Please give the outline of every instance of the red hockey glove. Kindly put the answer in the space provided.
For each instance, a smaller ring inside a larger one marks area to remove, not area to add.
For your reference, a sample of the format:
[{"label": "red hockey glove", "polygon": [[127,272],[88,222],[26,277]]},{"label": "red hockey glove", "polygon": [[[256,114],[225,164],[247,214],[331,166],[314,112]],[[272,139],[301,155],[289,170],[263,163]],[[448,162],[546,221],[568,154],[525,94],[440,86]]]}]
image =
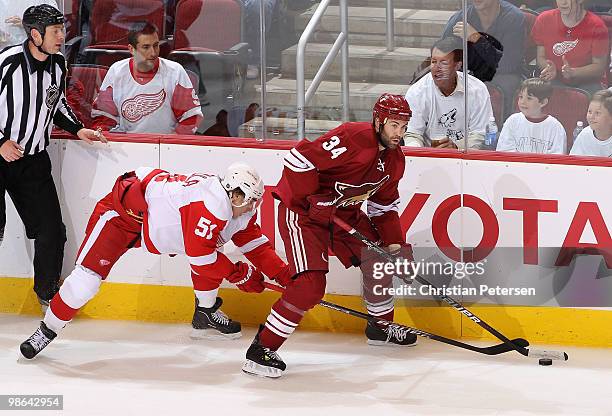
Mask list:
[{"label": "red hockey glove", "polygon": [[336,206],[333,204],[334,200],[333,196],[327,195],[312,195],[307,197],[309,204],[308,216],[312,221],[320,223],[327,225],[331,222],[331,218],[334,214],[336,210]]},{"label": "red hockey glove", "polygon": [[414,257],[411,244],[405,243],[400,243],[402,244],[396,243],[398,244],[391,244],[384,249],[389,252],[393,256],[402,258],[412,262],[414,261]]},{"label": "red hockey glove", "polygon": [[280,273],[273,277],[273,281],[274,280],[284,287],[286,287],[293,282],[292,276],[290,271],[289,266],[285,266]]},{"label": "red hockey glove", "polygon": [[265,277],[257,269],[245,263],[238,261],[240,262],[235,263],[235,270],[231,275],[227,277],[227,280],[236,285],[241,291],[260,293],[264,290],[263,282]]},{"label": "red hockey glove", "polygon": [[384,248],[393,256],[397,258],[402,259],[402,263],[405,261],[413,263],[412,268],[407,270],[411,270],[406,274],[400,274],[396,277],[398,277],[407,284],[411,284],[415,276],[413,275],[414,271],[414,257],[411,244],[406,243],[396,244],[391,244]]}]

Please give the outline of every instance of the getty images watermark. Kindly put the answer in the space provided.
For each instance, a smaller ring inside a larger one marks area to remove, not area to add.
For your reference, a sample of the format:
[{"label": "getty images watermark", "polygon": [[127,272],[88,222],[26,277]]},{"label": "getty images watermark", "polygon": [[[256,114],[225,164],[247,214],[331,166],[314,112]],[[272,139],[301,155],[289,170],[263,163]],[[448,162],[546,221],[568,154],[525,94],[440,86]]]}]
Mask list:
[{"label": "getty images watermark", "polygon": [[427,261],[423,259],[419,261],[410,261],[406,259],[398,258],[393,262],[377,262],[373,264],[372,277],[376,280],[388,280],[394,276],[405,282],[397,287],[383,284],[376,284],[372,287],[374,295],[411,296],[489,296],[536,296],[536,288],[528,287],[515,287],[491,286],[484,284],[480,284],[473,286],[464,286],[459,283],[452,286],[445,285],[438,287],[428,285],[414,286],[410,283],[419,275],[428,276],[432,275],[458,279],[460,283],[465,277],[483,277],[485,273],[485,265],[487,260],[472,263]]}]

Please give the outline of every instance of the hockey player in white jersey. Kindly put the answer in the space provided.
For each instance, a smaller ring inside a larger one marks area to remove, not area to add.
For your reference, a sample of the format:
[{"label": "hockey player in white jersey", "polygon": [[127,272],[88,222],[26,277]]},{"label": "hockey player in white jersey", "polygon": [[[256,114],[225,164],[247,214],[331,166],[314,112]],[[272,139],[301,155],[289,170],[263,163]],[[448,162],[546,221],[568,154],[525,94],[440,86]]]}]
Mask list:
[{"label": "hockey player in white jersey", "polygon": [[203,117],[199,101],[192,84],[184,68],[178,63],[159,57],[160,43],[157,28],[150,23],[134,23],[128,33],[129,49],[134,57],[114,63],[109,69],[93,104],[92,113],[94,127],[115,132],[135,133],[194,134]]},{"label": "hockey player in white jersey", "polygon": [[[87,226],[85,238],[79,250],[75,268],[52,299],[44,319],[35,333],[20,345],[24,357],[31,359],[47,346],[86,303],[94,297],[115,263],[130,248],[143,246],[150,254],[185,254],[189,260],[195,295],[196,307],[192,323],[196,338],[236,338],[240,336],[241,324],[233,321],[219,309],[223,300],[216,295],[223,278],[237,285],[239,289],[249,292],[263,292],[263,273],[283,285],[290,281],[289,268],[278,256],[256,222],[256,210],[264,191],[263,182],[255,170],[245,164],[232,164],[222,178],[215,175],[195,173],[185,175],[169,173],[160,169],[140,168],[119,177],[110,193],[98,202]],[[232,263],[219,249],[230,239],[255,267],[242,262]]]}]

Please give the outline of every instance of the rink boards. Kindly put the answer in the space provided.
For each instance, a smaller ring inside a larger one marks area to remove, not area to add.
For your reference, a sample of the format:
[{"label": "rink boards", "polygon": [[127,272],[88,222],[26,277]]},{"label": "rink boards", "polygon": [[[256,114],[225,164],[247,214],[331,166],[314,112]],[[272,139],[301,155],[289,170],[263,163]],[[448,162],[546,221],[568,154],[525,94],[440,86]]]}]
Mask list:
[{"label": "rink boards", "polygon": [[[607,192],[612,162],[604,160],[494,154],[486,152],[464,155],[454,152],[435,152],[425,149],[406,149],[406,172],[400,185],[402,225],[418,259],[452,262],[461,260],[461,247],[477,247],[463,253],[463,260],[482,261],[486,266],[485,279],[506,285],[537,286],[542,306],[528,306],[509,297],[486,297],[473,309],[513,336],[522,336],[539,342],[612,346],[612,336],[606,329],[612,314],[607,308],[612,287],[612,273],[601,255],[581,256],[559,256],[561,246],[577,243],[587,250],[611,250],[612,200]],[[117,176],[138,166],[154,166],[174,172],[221,172],[232,162],[242,160],[256,167],[269,188],[281,177],[283,157],[294,142],[274,141],[262,145],[250,140],[114,135],[112,144],[91,146],[72,140],[53,140],[49,148],[68,236],[64,264],[64,276],[70,272],[90,213],[96,201],[108,193]],[[83,315],[98,318],[131,319],[173,322],[190,321],[193,308],[189,268],[185,258],[150,255],[141,250],[132,250],[118,262],[98,296],[82,311]],[[33,245],[27,239],[9,198],[5,239],[0,251],[0,292],[0,312],[36,313],[36,306],[31,287]],[[428,303],[399,300],[398,321],[413,323],[420,328],[448,335],[479,338],[485,334],[454,311]],[[246,295],[228,287],[223,292],[225,309],[235,318],[254,324],[264,319],[277,294]],[[360,309],[360,274],[356,269],[344,270],[332,256],[327,288],[328,299]],[[304,322],[304,327],[344,331],[360,330],[364,324],[358,320],[316,307]],[[283,258],[284,248],[277,231],[275,215],[276,203],[267,191],[261,212],[261,226]],[[227,245],[224,252],[234,261],[240,257],[234,246]]]}]

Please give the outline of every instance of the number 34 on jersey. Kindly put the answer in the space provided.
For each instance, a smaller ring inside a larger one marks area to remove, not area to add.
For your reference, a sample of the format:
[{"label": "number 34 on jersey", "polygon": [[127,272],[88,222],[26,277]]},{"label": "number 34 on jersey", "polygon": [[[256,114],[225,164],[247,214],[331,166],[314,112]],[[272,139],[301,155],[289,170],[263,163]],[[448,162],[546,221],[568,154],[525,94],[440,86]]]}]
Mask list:
[{"label": "number 34 on jersey", "polygon": [[340,140],[338,136],[332,136],[329,140],[322,143],[322,148],[327,151],[331,152],[331,159],[335,159],[342,154],[347,151],[347,148],[343,146],[339,148]]}]

